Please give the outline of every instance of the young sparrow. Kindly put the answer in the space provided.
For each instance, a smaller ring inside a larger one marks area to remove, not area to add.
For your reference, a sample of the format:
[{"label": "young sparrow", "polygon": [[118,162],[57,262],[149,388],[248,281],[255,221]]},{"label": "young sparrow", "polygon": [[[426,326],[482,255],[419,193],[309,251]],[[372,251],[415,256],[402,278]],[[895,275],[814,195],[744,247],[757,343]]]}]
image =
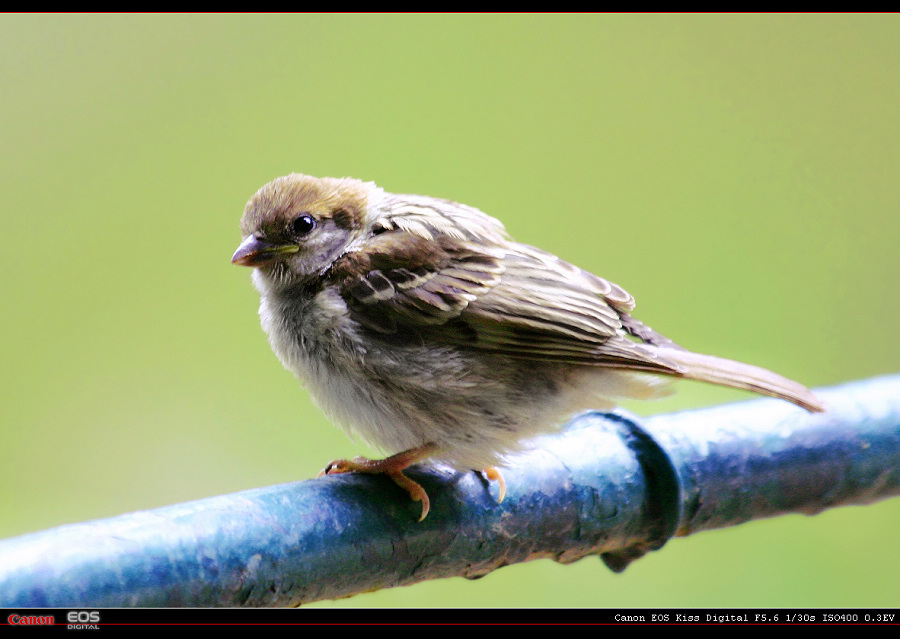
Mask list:
[{"label": "young sparrow", "polygon": [[489,478],[503,480],[493,467],[530,437],[550,431],[577,410],[611,406],[614,398],[651,398],[664,392],[658,375],[699,380],[782,398],[813,412],[824,408],[806,387],[759,367],[687,351],[630,316],[635,300],[619,286],[571,265],[544,251],[511,241],[500,222],[474,208],[442,199],[387,193],[371,182],[290,174],[266,184],[248,201],[240,224],[244,238],[231,262],[254,268],[253,280],[261,295],[260,317],[272,346],[282,363],[302,380],[324,411],[349,433],[394,456],[374,461],[361,458],[332,461],[322,473],[361,472],[386,474],[422,503],[422,519],[430,507],[423,488],[402,473],[410,465],[431,457],[458,469],[486,469]]}]

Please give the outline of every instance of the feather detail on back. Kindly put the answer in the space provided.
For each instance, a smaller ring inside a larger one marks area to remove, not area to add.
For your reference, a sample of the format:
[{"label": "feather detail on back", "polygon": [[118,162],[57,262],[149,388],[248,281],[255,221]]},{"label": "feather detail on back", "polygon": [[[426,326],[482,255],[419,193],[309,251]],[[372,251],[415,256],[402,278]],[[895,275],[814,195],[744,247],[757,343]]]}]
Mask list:
[{"label": "feather detail on back", "polygon": [[692,379],[743,389],[785,399],[814,412],[823,410],[817,399],[802,385],[755,366],[687,351],[630,316],[635,300],[621,287],[572,265],[545,251],[510,241],[500,222],[476,209],[447,201],[415,196],[388,196],[387,205],[374,222],[374,235],[361,247],[344,255],[331,271],[339,281],[351,315],[360,325],[382,335],[419,343],[478,350],[512,358],[573,365],[638,371]]}]

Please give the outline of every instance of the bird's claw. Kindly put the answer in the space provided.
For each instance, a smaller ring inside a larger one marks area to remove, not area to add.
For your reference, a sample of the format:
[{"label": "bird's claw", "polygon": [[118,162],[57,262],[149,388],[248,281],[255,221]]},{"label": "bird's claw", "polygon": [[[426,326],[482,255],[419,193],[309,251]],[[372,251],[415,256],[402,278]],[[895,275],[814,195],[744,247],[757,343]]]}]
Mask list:
[{"label": "bird's claw", "polygon": [[485,468],[482,472],[488,481],[497,481],[499,489],[498,503],[502,503],[506,495],[507,487],[505,480],[499,470],[495,467]]},{"label": "bird's claw", "polygon": [[407,491],[413,501],[418,501],[422,502],[422,511],[418,521],[423,521],[430,511],[430,500],[426,492],[422,486],[408,477],[400,470],[393,472],[385,472],[398,486]]},{"label": "bird's claw", "polygon": [[355,463],[364,458],[356,458],[352,461],[348,460],[340,459],[333,460],[327,464],[325,468],[317,474],[317,478],[332,474],[338,474],[350,472],[366,472],[360,468],[360,464]]}]

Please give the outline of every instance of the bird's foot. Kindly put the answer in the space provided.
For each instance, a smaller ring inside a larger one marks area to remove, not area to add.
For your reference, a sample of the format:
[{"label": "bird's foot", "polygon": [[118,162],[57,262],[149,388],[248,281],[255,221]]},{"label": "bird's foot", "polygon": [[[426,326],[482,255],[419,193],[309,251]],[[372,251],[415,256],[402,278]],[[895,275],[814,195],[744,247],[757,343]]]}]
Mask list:
[{"label": "bird's foot", "polygon": [[321,477],[325,475],[352,472],[370,474],[382,474],[386,475],[409,494],[412,500],[422,503],[422,510],[419,521],[424,520],[430,509],[430,501],[426,492],[420,484],[406,476],[402,471],[413,464],[434,454],[438,448],[434,445],[430,444],[405,451],[381,460],[372,460],[362,457],[357,457],[351,460],[340,459],[331,461],[317,476]]}]

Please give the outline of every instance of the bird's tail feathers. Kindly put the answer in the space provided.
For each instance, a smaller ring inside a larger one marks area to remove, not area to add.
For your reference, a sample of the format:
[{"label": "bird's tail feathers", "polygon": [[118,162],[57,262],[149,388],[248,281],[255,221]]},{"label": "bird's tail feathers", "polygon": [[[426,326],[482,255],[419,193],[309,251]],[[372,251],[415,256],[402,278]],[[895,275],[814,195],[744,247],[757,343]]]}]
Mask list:
[{"label": "bird's tail feathers", "polygon": [[746,390],[786,400],[791,402],[811,412],[824,412],[825,408],[819,399],[803,385],[760,367],[708,355],[694,353],[684,350],[661,347],[657,352],[660,358],[677,366],[679,370],[675,376]]}]

